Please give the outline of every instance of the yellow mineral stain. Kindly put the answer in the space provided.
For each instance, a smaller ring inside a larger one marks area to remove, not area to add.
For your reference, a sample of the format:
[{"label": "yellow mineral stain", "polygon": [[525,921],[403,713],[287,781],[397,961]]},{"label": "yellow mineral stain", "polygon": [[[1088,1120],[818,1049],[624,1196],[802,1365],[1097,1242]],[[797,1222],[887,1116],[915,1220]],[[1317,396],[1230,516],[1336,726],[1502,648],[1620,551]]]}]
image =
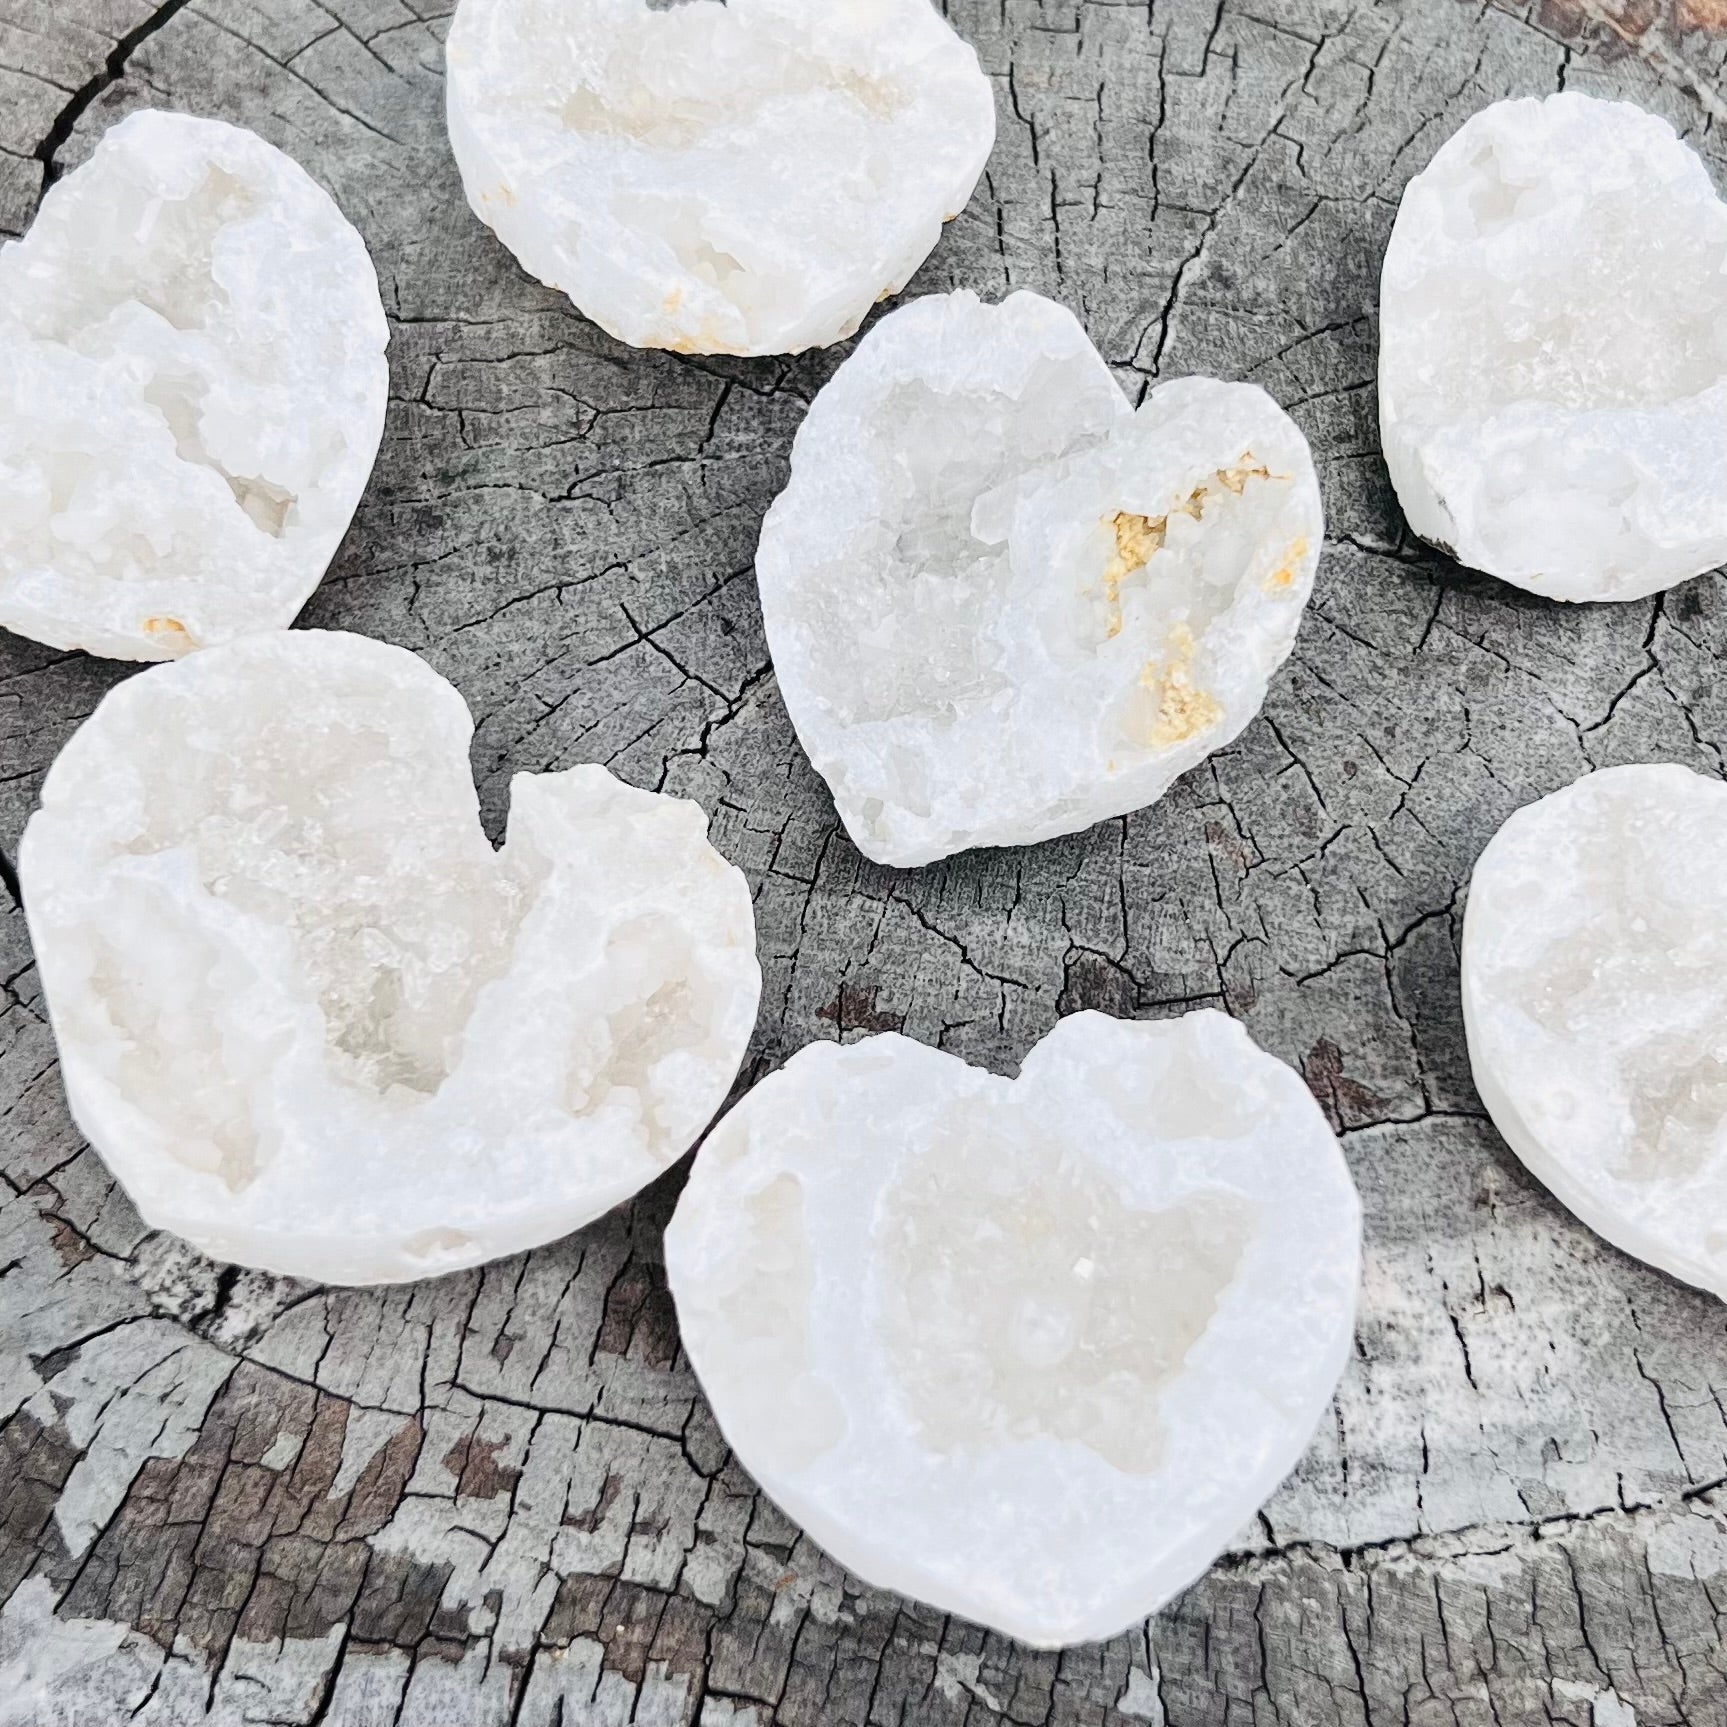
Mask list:
[{"label": "yellow mineral stain", "polygon": [[1128,512],[1117,512],[1110,521],[1115,541],[1115,551],[1105,572],[1106,588],[1112,584],[1118,587],[1121,580],[1146,564],[1164,542],[1168,517],[1154,519]]},{"label": "yellow mineral stain", "polygon": [[668,351],[681,354],[709,354],[726,352],[726,337],[715,318],[710,315],[703,318],[693,334],[682,336],[666,345]]},{"label": "yellow mineral stain", "polygon": [[1103,573],[1103,589],[1109,610],[1107,637],[1112,638],[1120,632],[1123,622],[1120,601],[1120,587],[1123,580],[1144,566],[1163,544],[1167,530],[1167,517],[1152,519],[1136,513],[1118,512],[1106,522],[1114,534],[1115,549]]},{"label": "yellow mineral stain", "polygon": [[1147,742],[1158,750],[1182,742],[1217,724],[1223,712],[1215,698],[1195,684],[1189,667],[1196,647],[1191,630],[1185,623],[1174,624],[1169,633],[1165,660],[1148,662],[1140,674],[1139,683],[1158,704]]},{"label": "yellow mineral stain", "polygon": [[[1257,462],[1250,451],[1244,451],[1235,465],[1215,471],[1214,482],[1196,486],[1186,498],[1157,519],[1122,510],[1104,520],[1114,537],[1114,549],[1101,580],[1107,608],[1106,639],[1113,639],[1124,627],[1120,596],[1122,581],[1145,566],[1165,544],[1170,517],[1183,514],[1196,521],[1202,521],[1207,500],[1214,488],[1220,488],[1239,498],[1250,480],[1274,478],[1264,464]],[[1291,550],[1288,561],[1293,566],[1306,552],[1304,541],[1299,552]],[[1284,580],[1293,581],[1293,569]]]},{"label": "yellow mineral stain", "polygon": [[143,627],[146,634],[153,636],[162,636],[177,635],[184,637],[190,642],[190,635],[180,620],[165,616],[152,616],[144,620]]},{"label": "yellow mineral stain", "polygon": [[883,80],[855,73],[837,80],[837,88],[848,94],[870,114],[883,118],[890,118],[907,106],[907,98],[900,88]]},{"label": "yellow mineral stain", "polygon": [[1238,464],[1230,469],[1218,471],[1216,476],[1219,484],[1236,496],[1240,496],[1244,491],[1250,479],[1268,479],[1272,477],[1267,467],[1254,461],[1250,452],[1244,452]]},{"label": "yellow mineral stain", "polygon": [[1294,583],[1298,566],[1308,553],[1309,545],[1305,537],[1299,537],[1287,548],[1283,561],[1278,568],[1267,577],[1261,585],[1264,592],[1273,593],[1287,589]]}]

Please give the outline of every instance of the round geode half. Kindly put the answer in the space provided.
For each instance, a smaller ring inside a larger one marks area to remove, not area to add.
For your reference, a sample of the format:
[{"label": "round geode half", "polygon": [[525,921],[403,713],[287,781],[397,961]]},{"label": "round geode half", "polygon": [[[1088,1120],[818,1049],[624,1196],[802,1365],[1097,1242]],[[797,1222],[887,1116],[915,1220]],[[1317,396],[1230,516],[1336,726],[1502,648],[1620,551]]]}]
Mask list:
[{"label": "round geode half", "polygon": [[495,852],[482,831],[467,757],[472,725],[459,694],[413,654],[354,635],[301,631],[254,636],[139,675],[110,692],[53,764],[19,859],[26,907],[73,1115],[145,1216],[219,1258],[340,1283],[396,1281],[464,1267],[566,1234],[637,1191],[689,1148],[724,1099],[753,1026],[760,985],[748,884],[711,846],[697,805],[624,786],[598,765],[514,778],[508,842]]},{"label": "round geode half", "polygon": [[914,866],[972,846],[1032,844],[1147,805],[1250,722],[1294,642],[1320,552],[1324,518],[1310,453],[1297,426],[1256,386],[1189,377],[1158,385],[1134,412],[1074,316],[1056,303],[1022,291],[991,307],[967,291],[919,299],[880,320],[817,396],[793,443],[790,482],[766,516],[756,563],[776,679],[793,723],[856,845],[878,862]]},{"label": "round geode half", "polygon": [[861,1577],[1045,1648],[1107,1637],[1158,1609],[1224,1550],[1301,1455],[1330,1401],[1350,1351],[1360,1260],[1360,1207],[1338,1144],[1302,1080],[1222,1015],[1204,1010],[1172,1022],[1125,1022],[1086,1012],[1059,1022],[1010,1082],[894,1034],[806,1047],[732,1109],[705,1141],[665,1238],[682,1340],[727,1438],[764,1490],[822,1546]]},{"label": "round geode half", "polygon": [[1381,438],[1390,473],[1412,529],[1466,564],[1548,597],[1572,601],[1637,599],[1727,561],[1727,213],[1702,162],[1665,121],[1631,105],[1567,93],[1498,103],[1469,119],[1406,188],[1382,269],[1379,383]]},{"label": "round geode half", "polygon": [[381,438],[388,392],[387,326],[367,248],[328,195],[293,160],[252,133],[214,120],[145,110],[111,128],[87,162],[50,188],[26,237],[0,248],[0,625],[49,644],[124,659],[156,660],[290,623],[323,576],[361,497]]},{"label": "round geode half", "polygon": [[1640,765],[1599,770],[1513,814],[1484,849],[1471,877],[1462,944],[1462,997],[1469,1052],[1476,1086],[1501,1134],[1530,1170],[1590,1228],[1627,1252],[1727,1300],[1727,892],[1720,861],[1727,848],[1727,785],[1675,765]]},{"label": "round geode half", "polygon": [[902,288],[970,197],[995,139],[993,92],[975,57],[928,0],[690,0],[657,9],[642,0],[460,0],[447,44],[448,131],[471,207],[535,277],[567,294],[582,312],[625,343],[690,353],[778,354],[833,343],[852,333],[876,302]]}]

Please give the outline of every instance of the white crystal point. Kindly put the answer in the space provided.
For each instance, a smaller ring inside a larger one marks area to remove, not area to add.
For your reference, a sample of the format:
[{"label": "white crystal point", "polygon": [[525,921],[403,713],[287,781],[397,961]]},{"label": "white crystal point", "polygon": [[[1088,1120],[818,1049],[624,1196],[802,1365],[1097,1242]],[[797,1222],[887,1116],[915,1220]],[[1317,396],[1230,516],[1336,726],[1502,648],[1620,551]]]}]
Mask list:
[{"label": "white crystal point", "polygon": [[470,205],[528,270],[622,342],[689,353],[778,354],[834,343],[851,334],[877,301],[899,290],[934,248],[942,226],[966,205],[995,140],[994,96],[975,56],[927,0],[694,0],[653,10],[642,0],[460,0],[447,43],[447,114],[450,138]]},{"label": "white crystal point", "polygon": [[1300,1078],[1222,1014],[1203,1010],[1171,1022],[1125,1022],[1088,1011],[1059,1022],[1009,1082],[894,1034],[805,1048],[731,1110],[705,1142],[666,1236],[667,1265],[685,1347],[729,1442],[766,1493],[859,1577],[1046,1648],[1106,1637],[1149,1614],[1206,1569],[1299,1458],[1330,1400],[1350,1350],[1360,1257],[1359,1203],[1337,1143]]},{"label": "white crystal point", "polygon": [[1380,413],[1384,454],[1411,528],[1467,564],[1552,599],[1635,600],[1727,561],[1727,213],[1702,162],[1664,120],[1629,104],[1567,94],[1497,103],[1470,118],[1405,190],[1385,259],[1381,292]]},{"label": "white crystal point", "polygon": [[1727,1300],[1727,888],[1719,862],[1727,847],[1727,785],[1674,765],[1643,765],[1601,769],[1513,814],[1483,851],[1470,881],[1462,948],[1463,1009],[1474,1082],[1499,1131],[1529,1169],[1590,1228],[1625,1251]]},{"label": "white crystal point", "polygon": [[711,846],[697,805],[626,787],[597,765],[515,778],[508,844],[495,853],[481,830],[467,756],[472,724],[459,694],[412,653],[349,634],[301,632],[256,635],[141,674],[109,693],[53,764],[19,858],[28,916],[74,1117],[149,1221],[224,1259],[344,1284],[404,1280],[471,1265],[566,1234],[634,1193],[688,1149],[723,1100],[753,1026],[760,984],[747,883]]},{"label": "white crystal point", "polygon": [[0,625],[49,644],[124,659],[159,660],[290,622],[323,576],[358,503],[379,446],[388,392],[387,327],[367,249],[331,199],[292,159],[250,132],[215,121],[146,110],[111,128],[88,161],[50,189],[27,236],[0,249]]},{"label": "white crystal point", "polygon": [[1324,523],[1311,457],[1298,428],[1258,387],[1190,377],[1159,385],[1134,413],[1074,316],[1049,300],[1022,291],[991,307],[962,292],[917,300],[880,321],[817,397],[793,444],[791,480],[765,519],[756,565],[769,645],[788,713],[856,845],[879,862],[913,866],[972,846],[1029,844],[1143,807],[1250,722],[1293,644],[1319,555]]}]

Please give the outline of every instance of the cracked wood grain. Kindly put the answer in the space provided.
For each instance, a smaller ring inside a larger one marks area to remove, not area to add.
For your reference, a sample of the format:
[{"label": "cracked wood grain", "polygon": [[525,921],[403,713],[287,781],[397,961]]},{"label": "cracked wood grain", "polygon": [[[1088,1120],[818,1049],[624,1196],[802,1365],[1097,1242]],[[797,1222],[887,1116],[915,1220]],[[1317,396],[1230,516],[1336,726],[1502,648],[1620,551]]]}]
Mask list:
[{"label": "cracked wood grain", "polygon": [[[1131,393],[1188,370],[1255,380],[1288,405],[1314,445],[1332,531],[1301,640],[1258,721],[1151,810],[1030,850],[971,854],[913,873],[874,866],[849,846],[780,706],[753,589],[753,542],[803,411],[841,356],[697,361],[622,350],[522,273],[465,210],[441,131],[441,0],[0,0],[0,228],[22,229],[43,189],[123,113],[154,102],[246,123],[305,162],[366,234],[393,324],[391,417],[366,503],[306,622],[363,631],[422,652],[471,702],[485,821],[499,832],[511,773],[601,760],[632,782],[697,798],[754,887],[766,986],[742,1088],[808,1040],[895,1029],[1007,1072],[1061,1013],[1224,1007],[1303,1073],[1341,1132],[1367,1211],[1367,1269],[1355,1361],[1302,1467],[1206,1577],[1144,1627],[1109,1644],[1044,1655],[861,1586],[810,1546],[733,1462],[682,1359],[658,1251],[678,1173],[582,1234],[523,1257],[408,1289],[335,1290],[217,1266],[142,1225],[67,1118],[9,864],[0,949],[0,1721],[718,1727],[1172,1724],[1727,1724],[1727,1308],[1607,1249],[1533,1184],[1487,1125],[1469,1080],[1457,999],[1457,946],[1469,865],[1507,813],[1595,765],[1660,758],[1723,772],[1727,605],[1713,576],[1638,605],[1559,609],[1459,570],[1408,537],[1379,460],[1374,412],[1376,271],[1402,185],[1467,114],[1498,96],[1570,88],[1630,97],[1668,116],[1727,179],[1719,120],[1727,8],[1673,0],[946,0],[997,87],[1001,133],[986,179],[914,286],[1040,289],[1075,308]],[[127,668],[0,639],[0,857],[10,853],[54,751]]]}]

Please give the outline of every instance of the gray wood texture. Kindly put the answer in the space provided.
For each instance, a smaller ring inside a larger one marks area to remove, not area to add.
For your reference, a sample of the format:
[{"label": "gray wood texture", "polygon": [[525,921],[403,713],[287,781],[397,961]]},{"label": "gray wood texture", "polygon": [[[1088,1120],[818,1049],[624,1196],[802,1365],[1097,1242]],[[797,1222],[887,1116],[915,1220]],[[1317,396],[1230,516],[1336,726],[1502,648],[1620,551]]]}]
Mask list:
[{"label": "gray wood texture", "polygon": [[[1558,608],[1463,572],[1408,538],[1376,448],[1376,271],[1402,185],[1465,116],[1496,97],[1566,88],[1631,97],[1671,118],[1727,181],[1721,0],[947,0],[996,85],[1001,136],[984,182],[913,287],[1035,288],[1073,307],[1130,390],[1191,370],[1261,382],[1299,419],[1317,454],[1332,530],[1299,646],[1253,727],[1153,809],[1052,844],[895,873],[858,858],[792,736],[765,651],[750,563],[803,408],[841,355],[748,363],[627,351],[526,276],[465,208],[442,132],[442,0],[0,0],[0,229],[26,227],[43,189],[124,112],[155,103],[243,122],[292,153],[329,187],[373,249],[393,325],[390,423],[367,501],[304,621],[367,632],[425,654],[476,712],[475,770],[495,832],[512,772],[601,760],[633,782],[695,797],[754,886],[767,988],[745,1082],[809,1040],[891,1027],[1003,1071],[1075,1007],[1148,1015],[1221,1004],[1306,1076],[1340,1130],[1366,1204],[1367,1271],[1355,1362],[1303,1466],[1205,1578],[1142,1629],[1106,1645],[1043,1655],[859,1585],[776,1513],[730,1456],[680,1354],[659,1254],[678,1174],[583,1234],[481,1271],[385,1292],[337,1291],[219,1267],[147,1230],[68,1120],[21,916],[0,926],[0,1722],[739,1727],[1144,1723],[1654,1726],[1727,1723],[1727,1310],[1598,1242],[1528,1178],[1481,1116],[1460,1037],[1456,944],[1469,865],[1507,812],[1595,765],[1659,758],[1723,772],[1727,600],[1716,576],[1622,608]],[[0,639],[0,846],[11,851],[54,751],[127,668]]]}]

